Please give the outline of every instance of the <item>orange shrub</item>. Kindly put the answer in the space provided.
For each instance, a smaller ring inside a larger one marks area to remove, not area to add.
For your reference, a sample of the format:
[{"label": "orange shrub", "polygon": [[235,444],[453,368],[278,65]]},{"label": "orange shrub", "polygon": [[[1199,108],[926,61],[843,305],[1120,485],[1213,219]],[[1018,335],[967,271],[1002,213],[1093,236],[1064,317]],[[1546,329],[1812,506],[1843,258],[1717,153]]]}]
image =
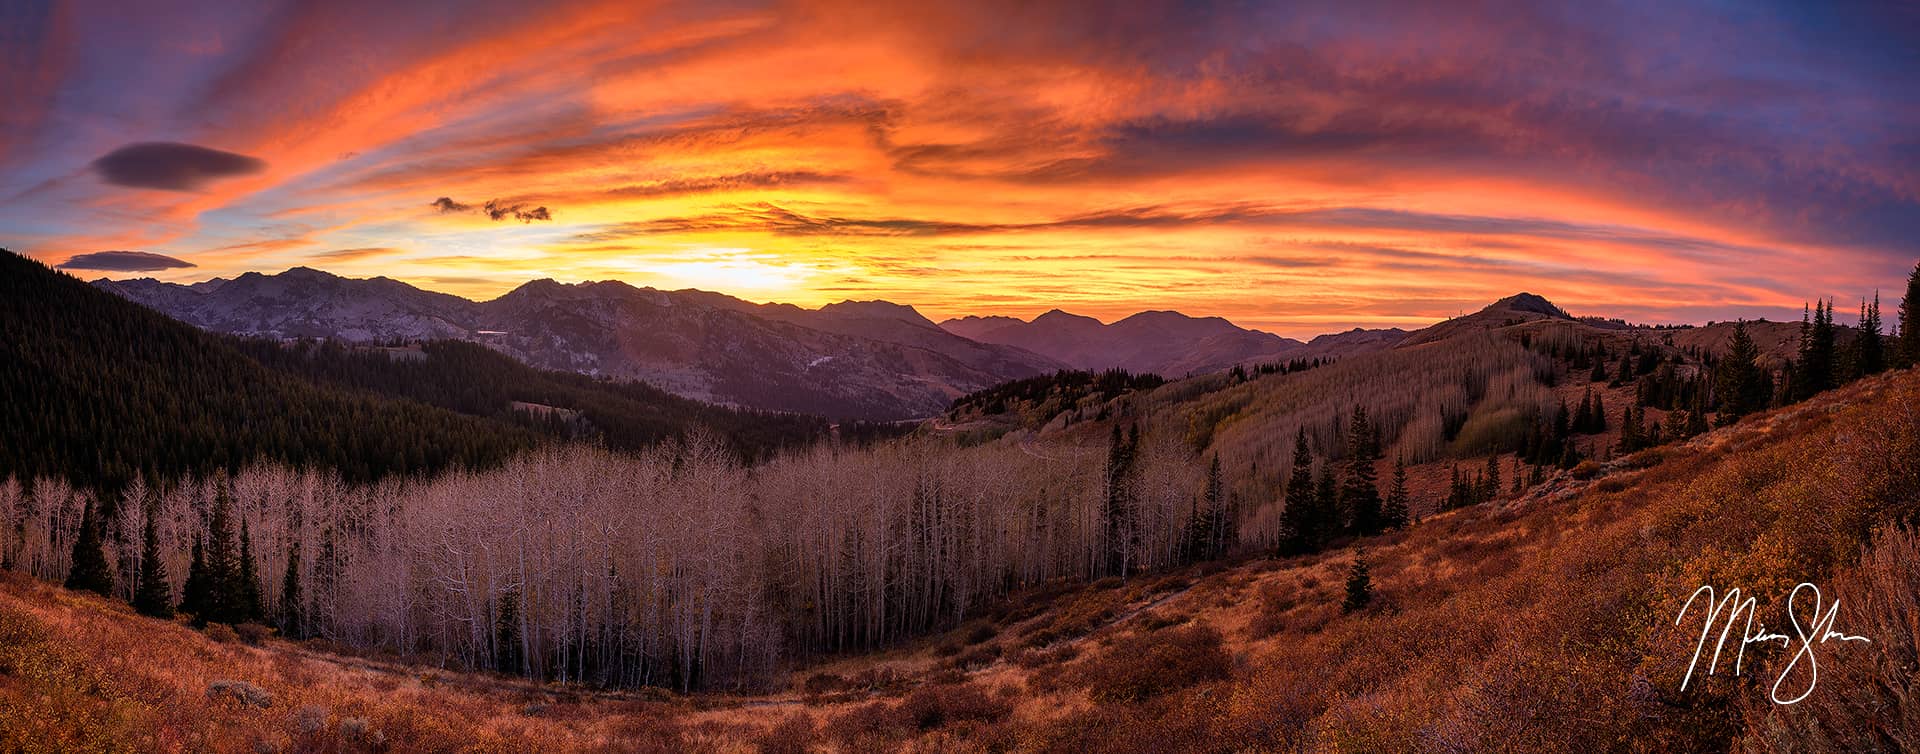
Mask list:
[{"label": "orange shrub", "polygon": [[1209,626],[1194,625],[1125,637],[1078,669],[1076,679],[1087,687],[1095,700],[1109,703],[1135,701],[1200,683],[1225,679],[1231,674],[1232,660],[1224,648],[1221,634]]}]

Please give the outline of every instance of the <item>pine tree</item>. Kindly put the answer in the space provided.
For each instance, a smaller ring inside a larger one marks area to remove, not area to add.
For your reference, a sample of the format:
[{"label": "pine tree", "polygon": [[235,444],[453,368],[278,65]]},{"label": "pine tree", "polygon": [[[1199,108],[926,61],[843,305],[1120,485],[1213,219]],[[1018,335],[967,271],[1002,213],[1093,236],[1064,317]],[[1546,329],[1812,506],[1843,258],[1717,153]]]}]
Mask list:
[{"label": "pine tree", "polygon": [[1642,446],[1643,440],[1641,434],[1642,430],[1641,417],[1634,404],[1629,403],[1623,411],[1621,423],[1621,433],[1618,446],[1620,452],[1629,453],[1639,450]]},{"label": "pine tree", "polygon": [[1393,481],[1385,500],[1382,517],[1385,527],[1389,529],[1404,529],[1410,524],[1410,501],[1404,459],[1396,458]]},{"label": "pine tree", "polygon": [[1688,422],[1685,429],[1687,437],[1692,437],[1705,433],[1709,429],[1706,419],[1705,398],[1702,393],[1696,393],[1694,403],[1688,413]]},{"label": "pine tree", "polygon": [[1318,535],[1318,539],[1315,543],[1316,549],[1330,542],[1346,529],[1347,519],[1341,507],[1338,487],[1332,472],[1333,463],[1329,460],[1321,465],[1316,477],[1314,501],[1314,509],[1316,522],[1314,528]]},{"label": "pine tree", "polygon": [[1860,310],[1859,325],[1852,350],[1851,377],[1856,378],[1874,375],[1884,371],[1887,366],[1882,339],[1879,295],[1877,290],[1870,305],[1863,299]]},{"label": "pine tree", "polygon": [[1285,506],[1281,513],[1280,555],[1295,555],[1311,552],[1317,544],[1319,534],[1314,527],[1316,517],[1313,489],[1312,460],[1304,428],[1300,427],[1297,434],[1292,468],[1285,491]]},{"label": "pine tree", "polygon": [[1758,364],[1759,351],[1741,319],[1736,323],[1728,353],[1716,364],[1715,387],[1720,403],[1718,420],[1722,425],[1731,424],[1746,415],[1763,409],[1771,399],[1772,389],[1771,380]]},{"label": "pine tree", "polygon": [[201,538],[196,537],[191,550],[191,559],[187,578],[183,586],[183,592],[178,611],[194,616],[196,624],[204,624],[204,618],[212,602],[210,576],[208,572],[205,557],[205,549]]},{"label": "pine tree", "polygon": [[1349,613],[1365,608],[1372,600],[1373,592],[1368,565],[1362,552],[1357,551],[1350,566],[1345,585],[1345,598],[1343,604],[1343,611]]},{"label": "pine tree", "polygon": [[1217,453],[1210,462],[1203,495],[1195,502],[1194,511],[1190,515],[1182,548],[1182,558],[1188,560],[1210,560],[1224,557],[1235,536],[1234,523],[1229,519],[1235,515],[1229,508]]},{"label": "pine tree", "polygon": [[300,638],[302,634],[302,605],[300,571],[300,547],[297,540],[289,544],[286,568],[284,573],[280,601],[280,630],[282,635],[291,638]]},{"label": "pine tree", "polygon": [[1350,421],[1349,440],[1349,455],[1345,477],[1340,492],[1341,503],[1350,518],[1350,531],[1357,536],[1370,536],[1379,533],[1383,528],[1380,494],[1377,487],[1373,462],[1373,452],[1370,446],[1373,436],[1368,428],[1365,410],[1356,406]]},{"label": "pine tree", "polygon": [[1380,438],[1378,427],[1373,424],[1363,406],[1355,405],[1350,414],[1348,430],[1349,456],[1373,460],[1381,457]]},{"label": "pine tree", "polygon": [[103,550],[102,524],[99,520],[95,505],[89,501],[84,508],[80,532],[72,548],[71,566],[65,582],[66,589],[92,591],[104,596],[111,596],[114,585],[114,575]]},{"label": "pine tree", "polygon": [[1897,322],[1900,338],[1898,365],[1904,368],[1920,364],[1920,264],[1916,264],[1915,268],[1910,275],[1905,295],[1899,308]]},{"label": "pine tree", "polygon": [[1101,569],[1101,574],[1125,576],[1129,570],[1130,546],[1133,535],[1133,488],[1132,469],[1138,437],[1137,426],[1124,433],[1117,422],[1112,427],[1106,473],[1106,488],[1102,514],[1105,538],[1105,551]]},{"label": "pine tree", "polygon": [[170,584],[162,561],[158,539],[158,506],[152,499],[146,502],[145,523],[143,528],[141,565],[138,584],[133,599],[133,607],[141,614],[159,618],[171,618],[174,614]]},{"label": "pine tree", "polygon": [[250,531],[247,523],[243,519],[241,527],[241,547],[237,580],[238,593],[235,620],[245,622],[258,622],[264,614],[261,602],[261,588],[255,563],[252,554]]},{"label": "pine tree", "polygon": [[1686,410],[1674,409],[1667,414],[1662,429],[1662,435],[1670,439],[1677,440],[1685,437],[1689,423]]},{"label": "pine tree", "polygon": [[1833,387],[1835,375],[1835,341],[1830,309],[1824,301],[1818,301],[1809,322],[1803,313],[1802,333],[1799,357],[1795,374],[1794,400],[1803,400]]},{"label": "pine tree", "polygon": [[1501,473],[1499,464],[1500,456],[1496,453],[1488,457],[1486,470],[1484,474],[1482,492],[1479,497],[1483,501],[1491,500],[1497,497],[1501,489]]},{"label": "pine tree", "polygon": [[1211,460],[1205,494],[1210,514],[1209,559],[1225,557],[1238,542],[1238,511],[1232,495],[1226,488],[1219,458],[1217,452]]},{"label": "pine tree", "polygon": [[[241,581],[240,549],[237,545],[233,524],[233,503],[229,489],[223,482],[216,485],[216,497],[210,517],[202,554],[203,558],[199,584],[202,590],[201,600],[196,602],[199,609],[195,614],[197,625],[210,622],[232,624],[247,621],[244,600],[244,587]],[[188,582],[195,582],[191,574]]]},{"label": "pine tree", "polygon": [[524,669],[519,612],[520,608],[518,591],[510,589],[501,595],[495,628],[496,668],[500,672],[516,674],[522,673]]}]

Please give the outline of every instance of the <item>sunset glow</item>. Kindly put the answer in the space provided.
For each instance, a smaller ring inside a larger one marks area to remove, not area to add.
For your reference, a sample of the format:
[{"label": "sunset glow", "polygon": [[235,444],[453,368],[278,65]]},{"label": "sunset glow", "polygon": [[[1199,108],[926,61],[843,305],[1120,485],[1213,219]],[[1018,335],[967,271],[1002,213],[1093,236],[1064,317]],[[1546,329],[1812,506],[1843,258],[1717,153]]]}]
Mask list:
[{"label": "sunset glow", "polygon": [[[1176,309],[1296,337],[1349,327],[1419,326],[1530,289],[1566,307],[1659,322],[1797,315],[1811,296],[1857,297],[1904,276],[1920,253],[1920,12],[1888,2],[1829,10],[1718,3],[1488,4],[1471,14],[1422,4],[1044,4],[641,3],[627,2],[485,3],[266,2],[253,5],[6,3],[0,57],[8,102],[0,121],[0,244],[50,262],[113,249],[167,255],[195,266],[75,273],[188,281],[303,265],[487,299],[530,279],[610,280],[809,305],[876,297],[914,305],[933,319],[979,313],[1030,317],[1055,307],[1110,320],[1142,309]],[[205,149],[122,150],[155,141]]]}]

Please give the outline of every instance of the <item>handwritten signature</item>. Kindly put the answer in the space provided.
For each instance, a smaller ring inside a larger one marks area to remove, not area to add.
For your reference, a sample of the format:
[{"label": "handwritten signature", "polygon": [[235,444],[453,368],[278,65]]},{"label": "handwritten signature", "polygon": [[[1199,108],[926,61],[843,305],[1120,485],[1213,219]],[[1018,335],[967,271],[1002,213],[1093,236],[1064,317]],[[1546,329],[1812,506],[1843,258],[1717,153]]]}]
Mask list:
[{"label": "handwritten signature", "polygon": [[[1745,615],[1746,621],[1735,657],[1734,674],[1740,675],[1747,645],[1764,642],[1778,642],[1782,648],[1791,648],[1795,637],[1799,640],[1799,648],[1777,678],[1771,690],[1772,701],[1782,705],[1795,704],[1810,695],[1818,682],[1818,661],[1814,648],[1831,640],[1872,642],[1865,637],[1849,635],[1832,629],[1840,606],[1837,599],[1823,611],[1823,599],[1818,587],[1810,583],[1801,583],[1792,590],[1787,601],[1787,615],[1796,636],[1768,632],[1763,624],[1757,622],[1755,614],[1756,598],[1751,596],[1741,599],[1741,590],[1735,587],[1719,599],[1711,586],[1703,585],[1693,593],[1676,618],[1675,626],[1682,623],[1698,598],[1706,595],[1706,616],[1694,656],[1681,686],[1685,690],[1698,665],[1714,626],[1724,616],[1724,623],[1707,669],[1707,675],[1714,675],[1728,639],[1741,615]],[[1789,699],[1782,699],[1782,688],[1805,660],[1806,685],[1803,691]],[[1803,627],[1796,606],[1803,591],[1810,591],[1812,600],[1811,621]]]}]

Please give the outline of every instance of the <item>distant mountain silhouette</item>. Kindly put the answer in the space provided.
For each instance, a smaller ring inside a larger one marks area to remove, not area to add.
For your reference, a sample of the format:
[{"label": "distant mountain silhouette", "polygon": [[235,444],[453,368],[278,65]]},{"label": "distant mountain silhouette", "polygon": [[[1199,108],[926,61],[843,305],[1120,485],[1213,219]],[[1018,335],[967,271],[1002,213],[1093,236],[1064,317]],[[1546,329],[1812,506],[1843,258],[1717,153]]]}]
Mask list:
[{"label": "distant mountain silhouette", "polygon": [[1016,347],[1062,361],[1078,369],[1099,370],[1115,368],[1174,377],[1223,369],[1242,363],[1283,358],[1305,346],[1300,341],[1239,327],[1220,317],[1193,317],[1174,311],[1144,311],[1109,324],[1056,309],[1040,315],[1029,322],[1009,317],[964,317],[941,322],[941,328],[974,340]]},{"label": "distant mountain silhouette", "polygon": [[1021,349],[974,342],[941,329],[909,307],[883,302],[850,302],[811,310],[780,304],[761,305],[702,290],[664,291],[613,281],[567,284],[549,280],[533,280],[494,300],[481,302],[423,290],[387,278],[351,279],[304,267],[273,275],[248,272],[233,279],[182,285],[151,280],[95,281],[95,285],[199,327],[219,332],[280,338],[328,337],[357,342],[457,339],[481,342],[536,367],[642,380],[687,397],[726,404],[844,418],[892,420],[934,415],[958,395],[1009,380],[1052,372],[1067,365]]}]

